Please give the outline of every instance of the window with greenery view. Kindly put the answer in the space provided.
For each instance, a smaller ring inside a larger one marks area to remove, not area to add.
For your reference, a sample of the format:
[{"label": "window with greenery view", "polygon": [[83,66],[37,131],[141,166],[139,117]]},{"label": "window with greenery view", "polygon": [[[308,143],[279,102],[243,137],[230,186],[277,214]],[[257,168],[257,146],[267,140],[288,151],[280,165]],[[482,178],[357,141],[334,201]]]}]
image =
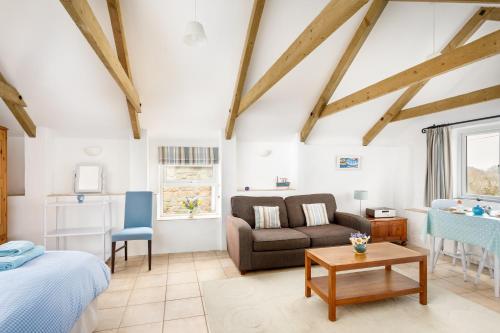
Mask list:
[{"label": "window with greenery view", "polygon": [[198,214],[209,214],[216,213],[217,183],[217,165],[200,166],[188,165],[160,165],[161,195],[161,217],[165,217],[179,215],[185,215],[189,212],[183,206],[182,202],[187,198],[198,198],[202,201],[196,212]]},{"label": "window with greenery view", "polygon": [[476,133],[464,135],[462,142],[462,163],[465,164],[462,169],[462,191],[464,195],[475,197],[496,197],[500,198],[500,142],[500,130]]}]

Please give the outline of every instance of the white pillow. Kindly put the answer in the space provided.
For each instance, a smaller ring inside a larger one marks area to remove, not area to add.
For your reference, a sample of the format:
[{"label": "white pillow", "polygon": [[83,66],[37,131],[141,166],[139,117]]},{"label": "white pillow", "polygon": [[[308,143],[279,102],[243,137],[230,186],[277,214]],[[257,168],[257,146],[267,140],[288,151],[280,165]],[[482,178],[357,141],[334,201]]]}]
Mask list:
[{"label": "white pillow", "polygon": [[255,214],[255,229],[281,228],[279,214],[279,206],[272,207],[264,206],[253,206]]},{"label": "white pillow", "polygon": [[325,203],[315,203],[313,204],[302,204],[303,209],[306,220],[306,226],[315,226],[329,224],[329,222]]}]

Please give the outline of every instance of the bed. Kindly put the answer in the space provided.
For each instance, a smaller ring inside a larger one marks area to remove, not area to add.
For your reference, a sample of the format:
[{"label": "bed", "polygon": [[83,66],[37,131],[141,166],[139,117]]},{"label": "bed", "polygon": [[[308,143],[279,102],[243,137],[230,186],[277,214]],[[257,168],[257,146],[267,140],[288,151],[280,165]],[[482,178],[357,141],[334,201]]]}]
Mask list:
[{"label": "bed", "polygon": [[43,255],[31,261],[16,269],[0,272],[0,333],[22,333],[26,332],[35,333],[45,333],[92,332],[95,327],[97,319],[94,301],[98,295],[108,288],[110,277],[109,269],[102,260],[91,254],[77,251],[48,251]]}]

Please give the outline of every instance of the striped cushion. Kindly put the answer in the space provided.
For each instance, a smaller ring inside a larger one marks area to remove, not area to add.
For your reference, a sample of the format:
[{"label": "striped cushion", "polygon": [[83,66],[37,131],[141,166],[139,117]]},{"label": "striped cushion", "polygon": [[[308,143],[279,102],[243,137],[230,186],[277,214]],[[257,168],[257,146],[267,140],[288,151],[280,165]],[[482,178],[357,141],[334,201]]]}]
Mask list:
[{"label": "striped cushion", "polygon": [[255,214],[255,229],[281,228],[279,214],[279,206],[272,207],[262,206],[253,206]]},{"label": "striped cushion", "polygon": [[313,204],[302,204],[303,209],[306,220],[306,226],[315,226],[329,224],[329,222],[326,209],[326,205],[323,203],[317,203]]}]

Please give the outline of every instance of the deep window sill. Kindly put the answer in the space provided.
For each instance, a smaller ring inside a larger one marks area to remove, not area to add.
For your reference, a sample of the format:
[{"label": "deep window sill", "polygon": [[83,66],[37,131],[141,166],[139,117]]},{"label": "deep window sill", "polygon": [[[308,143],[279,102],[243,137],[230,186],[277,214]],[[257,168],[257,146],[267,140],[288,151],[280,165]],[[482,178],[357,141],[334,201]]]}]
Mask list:
[{"label": "deep window sill", "polygon": [[192,218],[187,215],[179,215],[165,216],[157,217],[156,220],[163,221],[167,221],[188,220],[205,220],[214,219],[218,219],[222,216],[219,214],[198,214],[200,215],[196,215]]},{"label": "deep window sill", "polygon": [[459,199],[466,200],[474,201],[478,201],[478,203],[484,202],[488,203],[489,202],[496,203],[500,203],[500,197],[496,196],[480,195],[468,194],[464,194],[460,196],[459,195]]}]

